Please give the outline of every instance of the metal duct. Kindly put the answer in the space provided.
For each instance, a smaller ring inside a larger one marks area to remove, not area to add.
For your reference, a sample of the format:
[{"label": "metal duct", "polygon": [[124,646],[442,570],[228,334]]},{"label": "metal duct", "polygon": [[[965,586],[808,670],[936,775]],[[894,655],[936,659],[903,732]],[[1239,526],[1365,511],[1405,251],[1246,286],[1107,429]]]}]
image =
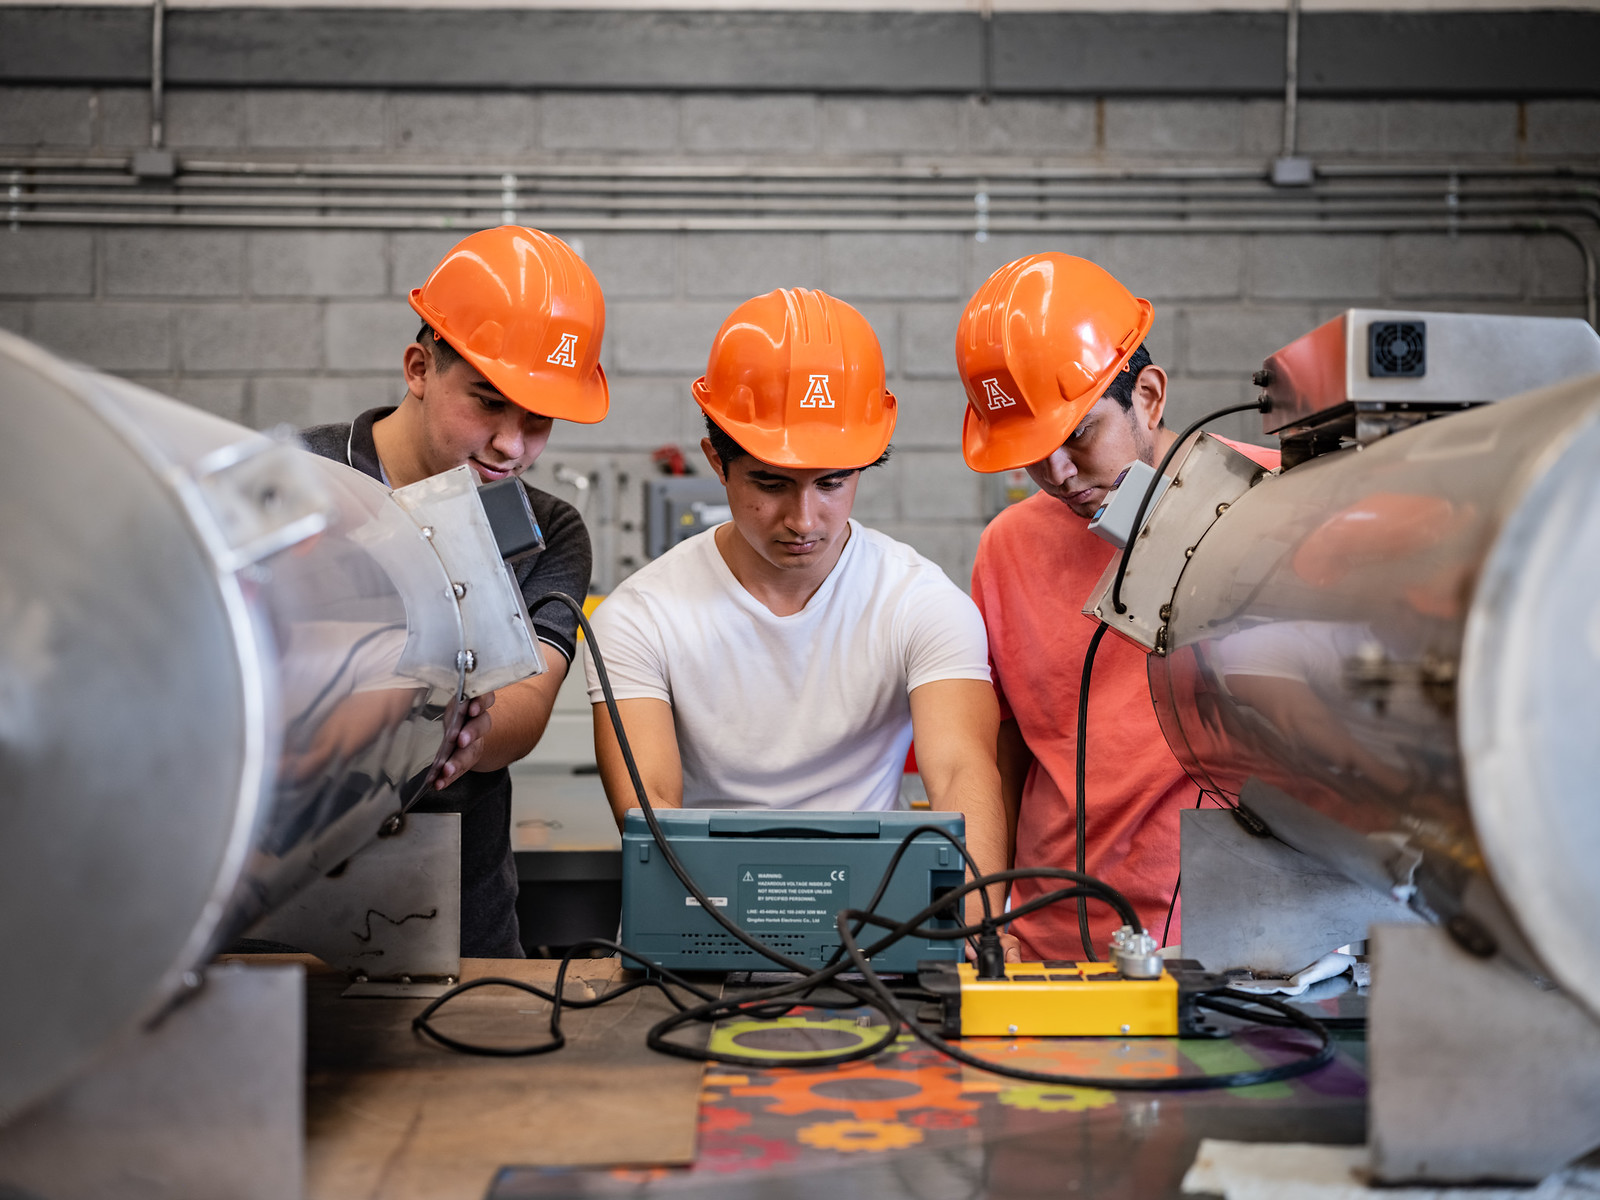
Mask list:
[{"label": "metal duct", "polygon": [[302,885],[344,861],[422,793],[452,731],[463,681],[463,622],[445,566],[387,489],[355,471],[111,377],[69,365],[18,339],[0,333],[0,399],[6,416],[0,470],[0,740],[7,795],[0,807],[0,949],[15,978],[0,994],[0,1124],[66,1080],[105,1045],[153,1020],[193,982],[193,968]]},{"label": "metal duct", "polygon": [[1499,948],[1559,984],[1600,1017],[1600,806],[1594,802],[1600,752],[1600,375],[1429,421],[1367,445],[1322,455],[1253,486],[1230,504],[1180,565],[1166,632],[1167,654],[1149,659],[1150,685],[1163,730],[1182,764],[1203,787],[1247,802],[1282,840],[1404,900],[1486,952]]}]

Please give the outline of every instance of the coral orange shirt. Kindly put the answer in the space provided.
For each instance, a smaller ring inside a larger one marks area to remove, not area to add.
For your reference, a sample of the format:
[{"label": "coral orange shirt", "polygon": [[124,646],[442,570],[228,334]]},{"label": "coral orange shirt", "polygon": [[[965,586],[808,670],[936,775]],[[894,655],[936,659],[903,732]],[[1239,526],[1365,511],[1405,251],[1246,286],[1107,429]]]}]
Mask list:
[{"label": "coral orange shirt", "polygon": [[[1061,501],[1040,493],[1003,511],[983,532],[975,562],[971,592],[988,629],[992,673],[1004,720],[1014,718],[1034,757],[1021,797],[1014,866],[1075,866],[1075,764],[1078,697],[1084,656],[1097,623],[1080,611],[1116,551]],[[1157,721],[1147,683],[1147,654],[1113,632],[1100,642],[1091,678],[1086,761],[1086,870],[1125,894],[1151,934],[1160,937],[1179,872],[1179,811],[1194,805],[1199,792],[1170,751]],[[1014,922],[1011,931],[1021,939],[1024,959],[1080,959],[1082,955],[1075,902],[1061,902]],[[1090,931],[1100,958],[1121,920],[1103,903],[1089,901]],[[1021,880],[1012,886],[1012,908],[1053,889],[1055,880]],[[1277,451],[1229,442],[1263,466],[1277,467]],[[1166,941],[1180,941],[1181,898]]]}]

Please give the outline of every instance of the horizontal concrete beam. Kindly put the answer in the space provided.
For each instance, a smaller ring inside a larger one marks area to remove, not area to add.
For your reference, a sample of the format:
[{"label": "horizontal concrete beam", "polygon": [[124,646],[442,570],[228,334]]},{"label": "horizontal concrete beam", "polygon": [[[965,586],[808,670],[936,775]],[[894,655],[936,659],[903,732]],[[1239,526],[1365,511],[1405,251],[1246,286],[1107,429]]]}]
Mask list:
[{"label": "horizontal concrete beam", "polygon": [[[604,89],[1119,95],[1273,95],[1282,90],[1284,17],[1259,11],[998,13],[987,24],[974,13],[881,11],[657,11],[518,9],[274,9],[174,9],[167,14],[167,81],[174,85],[235,86]],[[1514,11],[1310,12],[1301,17],[1300,79],[1303,93],[1312,96],[1600,96],[1594,53],[1600,42],[1600,11]],[[139,83],[149,81],[149,13],[137,7],[0,7],[0,77],[12,82]]]}]

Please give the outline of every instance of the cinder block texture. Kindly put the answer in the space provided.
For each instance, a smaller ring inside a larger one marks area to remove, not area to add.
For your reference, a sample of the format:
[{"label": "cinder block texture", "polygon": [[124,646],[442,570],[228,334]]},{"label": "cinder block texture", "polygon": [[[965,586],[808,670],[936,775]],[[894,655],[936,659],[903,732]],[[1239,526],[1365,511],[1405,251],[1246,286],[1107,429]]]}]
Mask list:
[{"label": "cinder block texture", "polygon": [[1331,298],[1348,298],[1353,302],[1374,303],[1380,298],[1384,240],[1378,235],[1259,236],[1249,240],[1248,292],[1257,298],[1313,300]]},{"label": "cinder block texture", "polygon": [[641,233],[590,233],[582,237],[582,255],[598,280],[607,300],[670,297],[678,293],[678,267],[680,235],[671,231]]},{"label": "cinder block texture", "polygon": [[690,151],[717,154],[751,153],[796,154],[815,151],[819,142],[820,108],[816,95],[776,95],[716,94],[685,97],[682,103],[683,147]]},{"label": "cinder block texture", "polygon": [[712,341],[728,310],[727,305],[704,303],[623,302],[608,310],[607,340],[619,371],[647,374],[675,374],[691,380],[703,373]]},{"label": "cinder block texture", "polygon": [[1210,155],[1235,156],[1275,154],[1282,146],[1282,106],[1278,101],[1215,100],[1202,103],[1177,100],[1112,100],[1104,101],[1104,148],[1109,152],[1174,155],[1191,159]]},{"label": "cinder block texture", "polygon": [[645,377],[618,375],[610,379],[610,409],[604,422],[592,425],[558,421],[551,438],[552,449],[633,450],[648,452],[667,444],[679,445],[697,469],[704,464],[697,448],[703,427],[698,424],[699,410],[690,396],[688,383],[683,377]]},{"label": "cinder block texture", "polygon": [[993,97],[986,100],[973,99],[967,103],[968,148],[975,153],[1015,154],[1072,154],[1093,152],[1095,137],[1095,114],[1093,101],[1061,98],[1023,99]]},{"label": "cinder block texture", "polygon": [[1020,258],[1037,253],[1056,252],[1083,258],[1104,265],[1108,260],[1110,239],[1104,235],[1048,233],[1032,234],[1005,233],[991,235],[982,242],[973,237],[966,240],[967,264],[966,281],[961,293],[964,299],[970,297],[994,271]]},{"label": "cinder block texture", "polygon": [[326,350],[328,367],[335,370],[393,370],[398,379],[401,371],[401,360],[405,345],[415,338],[420,323],[414,311],[403,301],[378,302],[337,302],[328,304],[326,314]]},{"label": "cinder block texture", "polygon": [[890,460],[882,465],[864,470],[858,475],[856,496],[851,516],[869,526],[875,526],[879,522],[892,522],[899,518],[899,493],[902,462],[898,447],[894,447]]},{"label": "cinder block texture", "polygon": [[1119,234],[1105,238],[1100,255],[1094,259],[1137,295],[1156,301],[1180,299],[1231,298],[1240,293],[1243,258],[1243,238],[1231,235],[1207,235],[1191,236]]},{"label": "cinder block texture", "polygon": [[313,370],[322,366],[321,305],[307,303],[295,304],[264,303],[247,305],[223,304],[186,306],[177,311],[179,366],[186,371],[247,372],[267,370]]},{"label": "cinder block texture", "polygon": [[[1585,265],[1579,249],[1563,236],[1530,237],[1526,241],[1526,270],[1530,296],[1536,299],[1562,298],[1575,299],[1583,297],[1586,285]],[[1600,250],[1600,238],[1591,237],[1591,250]]]},{"label": "cinder block texture", "polygon": [[1382,106],[1371,102],[1324,100],[1301,98],[1297,107],[1297,126],[1296,149],[1298,153],[1314,156],[1353,157],[1375,157],[1382,152]]},{"label": "cinder block texture", "polygon": [[903,373],[904,363],[901,351],[901,324],[898,306],[887,303],[862,302],[851,299],[850,303],[861,313],[873,330],[878,339],[883,358],[889,389],[894,392],[896,376]]},{"label": "cinder block texture", "polygon": [[735,302],[782,287],[820,288],[822,272],[822,236],[817,234],[707,233],[691,238],[687,243],[686,285],[689,296],[723,298]]},{"label": "cinder block texture", "polygon": [[833,233],[825,236],[824,249],[826,290],[854,303],[856,298],[954,298],[962,293],[965,238],[959,234],[921,234]]},{"label": "cinder block texture", "polygon": [[1600,100],[1568,100],[1528,102],[1525,106],[1526,118],[1526,149],[1529,154],[1543,156],[1565,156],[1592,160],[1600,157]]},{"label": "cinder block texture", "polygon": [[0,228],[0,296],[87,296],[94,292],[94,234],[88,230],[24,226],[14,229]]},{"label": "cinder block texture", "polygon": [[86,147],[92,144],[95,104],[93,89],[82,87],[0,87],[0,145],[17,146]]},{"label": "cinder block texture", "polygon": [[254,384],[254,399],[251,408],[251,422],[256,428],[268,429],[284,423],[298,429],[321,423],[346,422],[369,408],[398,404],[402,390],[397,371],[394,376],[384,375],[336,377],[293,376],[258,378]]},{"label": "cinder block texture", "polygon": [[900,380],[892,385],[899,404],[893,443],[898,454],[901,450],[924,449],[954,450],[960,445],[962,422],[967,404],[964,389],[952,370],[948,379]]},{"label": "cinder block texture", "polygon": [[[1222,379],[1176,378],[1169,381],[1167,406],[1163,422],[1174,433],[1180,432],[1195,420],[1219,409],[1255,400],[1259,392],[1245,376]],[[1261,432],[1261,414],[1252,412],[1244,412],[1221,418],[1205,426],[1203,431],[1227,438],[1263,445],[1276,445],[1275,440],[1267,439]]]},{"label": "cinder block texture", "polygon": [[392,266],[390,281],[391,293],[406,297],[412,289],[421,287],[431,273],[454,245],[474,231],[469,229],[460,231],[430,232],[398,232],[390,234],[390,254]]},{"label": "cinder block texture", "polygon": [[95,142],[97,146],[112,148],[140,148],[150,145],[151,131],[151,103],[149,89],[117,88],[101,88],[97,94]]},{"label": "cinder block texture", "polygon": [[902,326],[903,374],[909,378],[956,379],[955,346],[957,328],[964,302],[904,305],[902,309]]},{"label": "cinder block texture", "polygon": [[1523,240],[1509,235],[1464,234],[1453,238],[1447,235],[1420,234],[1394,237],[1390,240],[1391,290],[1396,298],[1509,298],[1522,295]]},{"label": "cinder block texture", "polygon": [[382,295],[386,289],[387,261],[385,239],[382,233],[342,231],[325,232],[267,231],[248,235],[249,291],[256,296],[318,296],[337,297]]},{"label": "cinder block texture", "polygon": [[246,94],[246,139],[249,146],[268,148],[326,149],[379,149],[385,145],[385,98],[382,93],[331,89],[288,89],[280,91],[251,91]]},{"label": "cinder block texture", "polygon": [[1246,379],[1259,367],[1264,358],[1315,326],[1314,314],[1309,305],[1286,305],[1267,308],[1242,308],[1230,306],[1192,310],[1184,315],[1186,351],[1182,364],[1173,364],[1179,371],[1229,374]]},{"label": "cinder block texture", "polygon": [[827,153],[869,154],[948,153],[961,150],[964,138],[965,101],[941,97],[887,97],[827,98],[822,101],[823,150]]},{"label": "cinder block texture", "polygon": [[248,423],[247,395],[250,381],[243,377],[207,377],[185,376],[166,382],[153,382],[150,386],[175,398],[223,418],[238,423]]},{"label": "cinder block texture", "polygon": [[453,158],[524,154],[538,148],[540,133],[539,99],[530,93],[455,93],[419,92],[393,94],[388,101],[392,144],[401,150],[426,151]]},{"label": "cinder block texture", "polygon": [[1514,152],[1517,144],[1517,106],[1514,102],[1410,101],[1387,104],[1384,113],[1384,149],[1388,155],[1401,155],[1506,156]]},{"label": "cinder block texture", "polygon": [[169,146],[181,149],[219,149],[240,147],[245,141],[246,117],[246,92],[226,89],[172,89],[165,94],[166,141]]},{"label": "cinder block texture", "polygon": [[543,145],[548,149],[592,153],[615,152],[669,152],[678,146],[679,100],[663,93],[548,93],[543,104]]},{"label": "cinder block texture", "polygon": [[917,521],[941,520],[958,521],[976,521],[982,517],[982,500],[979,475],[968,468],[960,456],[946,451],[935,452],[908,450],[900,453],[900,508],[903,519]]},{"label": "cinder block texture", "polygon": [[216,297],[237,296],[243,293],[245,234],[236,232],[198,231],[175,229],[109,230],[104,236],[103,280],[108,296]]},{"label": "cinder block texture", "polygon": [[166,305],[74,302],[43,302],[36,305],[30,321],[30,336],[41,344],[73,360],[114,372],[167,371],[172,365],[171,315]]}]

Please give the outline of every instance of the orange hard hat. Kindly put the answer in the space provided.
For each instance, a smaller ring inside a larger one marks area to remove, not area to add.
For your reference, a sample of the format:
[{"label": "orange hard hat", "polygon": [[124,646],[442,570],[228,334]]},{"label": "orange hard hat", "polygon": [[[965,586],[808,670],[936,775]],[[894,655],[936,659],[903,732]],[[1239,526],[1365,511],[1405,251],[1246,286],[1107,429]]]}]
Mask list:
[{"label": "orange hard hat", "polygon": [[604,297],[592,272],[571,247],[556,237],[531,228],[509,225],[474,233],[457,244],[436,267],[422,287],[410,291],[410,304],[429,326],[503,394],[519,406],[542,415],[583,423],[599,423],[609,410],[608,386],[599,358],[605,323]]},{"label": "orange hard hat", "polygon": [[994,472],[1026,466],[1044,459],[1061,446],[1140,346],[1153,323],[1153,308],[1147,300],[1136,298],[1111,275],[1092,262],[1052,251],[1030,256],[1001,267],[979,288],[962,313],[956,339],[956,362],[969,400],[963,427],[963,452],[968,465],[977,471]]},{"label": "orange hard hat", "polygon": [[888,446],[896,420],[897,400],[886,388],[881,346],[869,323],[854,307],[822,292],[804,289],[780,289],[744,302],[726,319],[713,342],[705,375],[693,383],[693,397],[704,413],[755,458],[772,465],[809,469],[863,467],[877,460]]}]

